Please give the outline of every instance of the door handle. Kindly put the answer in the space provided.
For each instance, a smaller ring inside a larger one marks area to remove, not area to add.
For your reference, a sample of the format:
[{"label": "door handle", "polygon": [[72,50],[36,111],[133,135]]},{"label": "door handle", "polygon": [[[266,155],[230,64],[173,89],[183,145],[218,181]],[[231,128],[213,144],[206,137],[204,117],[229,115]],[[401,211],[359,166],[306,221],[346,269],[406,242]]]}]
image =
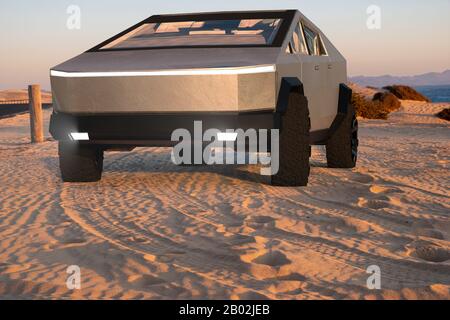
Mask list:
[{"label": "door handle", "polygon": [[321,70],[320,69],[320,66],[318,65],[317,65],[313,68],[317,71]]}]

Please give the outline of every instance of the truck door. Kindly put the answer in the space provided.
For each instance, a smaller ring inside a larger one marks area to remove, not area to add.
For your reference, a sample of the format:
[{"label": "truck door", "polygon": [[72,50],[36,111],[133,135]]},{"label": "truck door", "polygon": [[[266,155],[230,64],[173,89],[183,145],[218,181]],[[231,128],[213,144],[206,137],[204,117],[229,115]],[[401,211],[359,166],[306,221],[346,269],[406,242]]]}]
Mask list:
[{"label": "truck door", "polygon": [[302,31],[308,54],[301,56],[302,70],[302,81],[304,85],[305,93],[309,102],[309,107],[311,118],[311,131],[317,131],[329,128],[336,114],[335,106],[330,105],[331,99],[328,77],[329,69],[332,65],[318,33],[312,28],[301,23],[300,27]]}]

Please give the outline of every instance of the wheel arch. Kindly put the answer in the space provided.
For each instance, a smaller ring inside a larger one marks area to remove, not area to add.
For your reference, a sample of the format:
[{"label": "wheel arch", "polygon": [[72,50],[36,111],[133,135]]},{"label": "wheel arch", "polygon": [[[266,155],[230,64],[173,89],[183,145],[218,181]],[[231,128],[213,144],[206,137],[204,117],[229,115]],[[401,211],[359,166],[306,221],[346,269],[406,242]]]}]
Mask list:
[{"label": "wheel arch", "polygon": [[304,87],[302,82],[298,78],[294,77],[284,77],[281,79],[281,83],[278,95],[277,102],[274,119],[274,129],[281,129],[281,119],[282,115],[286,113],[288,107],[289,101],[289,96],[292,92],[296,92],[305,97],[306,103],[306,107],[308,107],[307,100],[304,94]]},{"label": "wheel arch", "polygon": [[353,93],[352,89],[342,82],[339,86],[339,94],[338,103],[337,114],[328,131],[328,141],[332,137],[342,124],[350,109],[351,102],[352,98],[352,93]]}]

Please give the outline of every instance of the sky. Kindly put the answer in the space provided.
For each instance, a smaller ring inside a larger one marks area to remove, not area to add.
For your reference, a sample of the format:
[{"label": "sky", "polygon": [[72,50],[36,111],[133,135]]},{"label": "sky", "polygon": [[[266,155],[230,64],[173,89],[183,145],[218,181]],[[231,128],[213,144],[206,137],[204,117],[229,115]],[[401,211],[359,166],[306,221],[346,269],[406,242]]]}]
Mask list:
[{"label": "sky", "polygon": [[[342,1],[330,0],[250,0],[220,0],[167,0],[163,1],[141,0],[8,0],[0,0],[0,89],[11,89],[24,88],[31,83],[40,83],[46,90],[50,87],[48,74],[50,68],[75,56],[144,19],[155,14],[209,11],[222,11],[264,9],[299,9],[322,30],[348,60],[349,75],[411,75],[429,72],[441,72],[450,68],[450,0],[346,0]],[[381,28],[372,30],[367,27],[367,8],[372,5],[377,5],[381,10]],[[80,29],[70,30],[67,26],[68,15],[67,10],[72,4],[80,7],[81,19]]]}]

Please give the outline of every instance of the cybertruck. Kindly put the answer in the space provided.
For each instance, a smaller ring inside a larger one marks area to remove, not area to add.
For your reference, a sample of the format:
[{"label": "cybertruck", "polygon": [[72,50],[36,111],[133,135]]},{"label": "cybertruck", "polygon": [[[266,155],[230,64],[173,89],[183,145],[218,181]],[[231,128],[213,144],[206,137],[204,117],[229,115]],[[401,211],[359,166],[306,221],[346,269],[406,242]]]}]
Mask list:
[{"label": "cybertruck", "polygon": [[202,121],[203,128],[232,129],[279,129],[279,170],[272,178],[272,184],[282,186],[307,186],[310,168],[311,145],[326,145],[327,165],[332,168],[351,168],[356,165],[358,145],[358,124],[351,101],[351,91],[347,86],[346,60],[320,30],[297,10],[282,11],[228,12],[152,16],[82,54],[50,70],[54,111],[51,118],[50,132],[59,143],[59,155],[62,180],[68,182],[88,182],[101,180],[104,150],[129,150],[142,146],[175,146],[170,134],[179,127],[193,131],[195,121]]}]

